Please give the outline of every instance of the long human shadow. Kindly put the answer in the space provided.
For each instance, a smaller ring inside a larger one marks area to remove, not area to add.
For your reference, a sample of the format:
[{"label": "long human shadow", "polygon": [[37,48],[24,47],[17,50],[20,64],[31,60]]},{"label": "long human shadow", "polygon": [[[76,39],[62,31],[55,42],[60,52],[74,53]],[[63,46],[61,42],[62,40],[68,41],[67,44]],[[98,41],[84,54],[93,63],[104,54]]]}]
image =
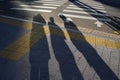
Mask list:
[{"label": "long human shadow", "polygon": [[[71,36],[71,40],[72,42],[76,47],[83,55],[87,61],[91,68],[92,66],[93,68],[96,72],[100,78],[102,80],[120,80],[118,78],[114,73],[109,67],[98,54],[94,48],[86,41],[84,36],[79,30],[75,24],[73,22],[68,20],[64,15],[60,15],[60,18],[64,21],[64,25],[67,30],[67,33],[68,31],[70,38]],[[72,39],[72,36],[73,37],[71,33],[73,32],[68,29],[75,29],[73,30],[79,32],[75,35],[78,35],[79,39],[79,40],[83,40],[82,41],[78,41],[74,39]]]},{"label": "long human shadow", "polygon": [[43,17],[39,14],[38,15],[33,17],[33,21],[31,34],[30,45],[31,47],[29,57],[29,61],[31,65],[30,78],[30,80],[49,80],[49,75],[48,66],[48,62],[50,58],[49,50],[46,36],[45,35],[44,29],[43,27],[46,23]]},{"label": "long human shadow", "polygon": [[[79,1],[80,0],[68,0],[70,1],[75,5],[80,8],[81,8],[85,11],[90,15],[95,18],[97,18],[95,19],[107,25],[112,29],[119,32],[120,30],[120,20],[118,20],[113,16],[107,15],[107,14],[96,9],[84,3]],[[85,9],[89,9],[89,11],[87,10]]]},{"label": "long human shadow", "polygon": [[54,18],[52,17],[50,17],[50,22],[48,22],[48,24],[50,29],[51,37],[50,35],[51,39],[51,42],[53,49],[56,59],[58,62],[60,66],[60,70],[62,77],[63,80],[83,80],[83,78],[75,62],[75,60],[72,53],[69,48],[66,44],[65,41],[65,37],[63,32],[59,27],[54,21]]}]

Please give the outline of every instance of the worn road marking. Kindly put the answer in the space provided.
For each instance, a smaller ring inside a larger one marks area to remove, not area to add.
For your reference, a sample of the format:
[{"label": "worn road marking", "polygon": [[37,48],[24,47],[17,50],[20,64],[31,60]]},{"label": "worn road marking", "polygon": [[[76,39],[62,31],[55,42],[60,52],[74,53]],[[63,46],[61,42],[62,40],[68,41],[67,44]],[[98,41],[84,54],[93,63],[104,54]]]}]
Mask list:
[{"label": "worn road marking", "polygon": [[48,13],[53,11],[51,10],[38,9],[26,8],[10,8],[13,10],[21,10],[28,11],[41,12],[48,12]]},{"label": "worn road marking", "polygon": [[[52,32],[53,32],[55,33],[51,33],[56,35],[59,36],[63,37],[65,36],[67,40],[72,39],[78,40],[79,41],[88,42],[90,44],[95,44],[97,46],[101,46],[109,48],[119,49],[120,51],[120,42],[116,42],[115,40],[106,39],[101,37],[88,35],[89,34],[84,34],[80,35],[82,34],[75,32],[72,31],[68,33],[66,29],[63,29],[64,35],[63,35],[58,31],[61,31],[53,27],[48,27],[47,25],[43,27],[39,27],[37,27],[41,30],[37,32],[43,31],[38,35],[36,35],[36,33],[39,34],[35,31],[32,32],[35,34],[31,34],[31,32],[26,33],[26,34],[21,37],[19,37],[16,41],[12,43],[7,47],[4,50],[0,51],[0,57],[2,57],[8,59],[15,60],[15,61],[20,59],[28,52],[30,47],[36,43],[46,35],[50,34],[49,28],[52,28]],[[32,29],[31,26],[32,28],[32,23],[28,22],[20,21],[20,19],[18,20],[16,20],[11,24],[19,25],[18,23],[23,23],[28,25],[23,25],[26,28],[31,30]],[[5,19],[0,19],[0,21],[3,20]],[[31,36],[32,36],[34,37],[30,39]],[[9,19],[5,20],[8,21],[9,21]],[[20,26],[22,27],[22,26],[21,24]],[[17,24],[15,23],[17,22]],[[39,26],[39,24],[37,25]],[[43,30],[44,28],[44,32]],[[33,42],[30,42],[31,41]]]},{"label": "worn road marking", "polygon": [[31,8],[31,7],[40,9],[41,8],[54,9],[58,8],[56,7],[44,6],[36,6],[30,5],[32,6],[24,5],[19,5],[22,7],[26,7],[24,8],[28,7],[26,8]]}]

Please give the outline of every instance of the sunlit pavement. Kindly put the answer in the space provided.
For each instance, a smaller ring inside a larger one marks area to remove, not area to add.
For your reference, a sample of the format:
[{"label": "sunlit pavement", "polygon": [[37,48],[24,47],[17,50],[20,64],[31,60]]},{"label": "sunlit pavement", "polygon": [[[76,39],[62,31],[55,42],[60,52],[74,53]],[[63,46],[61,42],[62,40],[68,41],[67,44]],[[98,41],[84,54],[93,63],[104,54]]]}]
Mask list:
[{"label": "sunlit pavement", "polygon": [[[0,69],[0,80],[119,80],[120,76],[120,65],[119,67],[120,61],[120,54],[119,56],[120,50],[120,41],[119,30],[115,29],[107,32],[102,29],[101,30],[92,28],[82,27],[84,24],[81,25],[75,21],[79,19],[69,18],[69,15],[64,16],[66,13],[59,14],[59,10],[49,15],[45,15],[48,13],[41,13],[41,15],[35,14],[35,16],[32,15],[32,19],[28,17],[24,18],[22,18],[16,15],[9,16],[8,14],[4,15],[0,15]],[[91,17],[90,19],[96,19]],[[91,25],[89,26],[93,27],[95,26]],[[50,3],[48,0],[47,5],[48,3]],[[56,16],[52,15],[57,15],[57,18]],[[87,23],[89,24],[91,21]],[[67,4],[71,2],[66,3]],[[65,4],[63,7],[64,8]]]}]

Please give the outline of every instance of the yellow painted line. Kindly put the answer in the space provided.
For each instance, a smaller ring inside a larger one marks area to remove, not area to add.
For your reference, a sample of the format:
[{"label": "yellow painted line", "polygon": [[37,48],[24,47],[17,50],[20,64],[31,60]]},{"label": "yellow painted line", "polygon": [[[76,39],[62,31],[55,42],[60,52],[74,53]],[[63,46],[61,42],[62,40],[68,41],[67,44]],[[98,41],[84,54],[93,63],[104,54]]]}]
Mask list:
[{"label": "yellow painted line", "polygon": [[[21,59],[29,50],[29,48],[39,41],[41,39],[44,37],[46,36],[44,35],[50,35],[50,34],[59,36],[64,37],[68,40],[70,39],[74,39],[80,41],[88,42],[90,44],[95,44],[97,46],[101,46],[109,48],[119,49],[120,51],[120,42],[117,42],[113,40],[108,40],[104,38],[100,38],[95,36],[92,36],[85,34],[84,35],[80,33],[72,32],[67,32],[67,30],[63,29],[62,31],[58,29],[54,28],[51,28],[47,26],[41,27],[40,28],[39,24],[35,25],[31,23],[27,22],[25,22],[14,20],[7,20],[3,18],[3,19],[0,18],[0,22],[2,20],[2,22],[6,21],[6,23],[8,23],[20,26],[30,30],[32,31],[25,34],[25,35],[19,38],[14,42],[9,45],[9,46],[4,49],[5,50],[0,51],[0,57],[7,58],[5,59],[17,60]],[[63,33],[65,34],[62,34]]]},{"label": "yellow painted line", "polygon": [[[32,46],[42,38],[44,37],[42,34],[36,35],[33,33],[33,34],[31,37],[31,33],[29,31],[28,33],[18,39],[13,43],[4,49],[5,50],[0,51],[0,57],[7,58],[5,59],[15,60],[16,61],[20,59],[26,54],[27,54],[31,46]],[[30,38],[32,37],[34,39],[31,40]]]},{"label": "yellow painted line", "polygon": [[85,35],[85,39],[87,43],[88,42],[90,44],[95,44],[96,42],[95,43],[96,37],[92,36]]},{"label": "yellow painted line", "polygon": [[97,46],[101,46],[109,48],[112,48],[120,50],[120,42],[116,42],[115,40],[110,40],[103,38],[101,38],[93,36],[87,36],[89,35],[85,36],[86,40],[89,44],[95,44]]},{"label": "yellow painted line", "polygon": [[[94,36],[92,36],[84,34],[84,35],[80,33],[70,32],[69,33],[65,30],[63,30],[64,32],[64,36],[63,34],[62,37],[66,36],[64,37],[68,40],[73,39],[80,41],[88,42],[90,44],[95,44],[97,46],[101,46],[109,48],[119,49],[120,51],[120,42],[117,42],[114,40],[107,39]],[[57,36],[62,36],[60,35],[58,33],[60,31],[56,29],[51,29],[51,34],[57,35],[57,34],[59,35]],[[50,34],[49,31],[48,34]]]},{"label": "yellow painted line", "polygon": [[[46,35],[49,35],[50,33],[49,27],[45,26],[44,29],[44,31],[39,33],[40,32],[33,31],[32,33],[28,32],[28,33],[21,37],[13,43],[0,52],[0,56],[4,58],[14,60],[16,61],[22,58],[29,50],[30,46],[32,46]],[[66,35],[63,35],[63,37],[65,36],[67,40],[68,39],[71,39],[69,38],[81,41],[88,42],[90,44],[96,44],[98,46],[103,46],[109,48],[111,48],[120,49],[120,42],[116,42],[112,40],[107,40],[103,38],[99,38],[94,36],[85,35],[83,38],[83,35],[74,33],[70,33],[73,35],[70,37],[68,37],[68,34],[69,35],[67,31],[64,31],[65,34],[67,34],[67,37]],[[53,29],[54,30],[54,34],[57,33],[58,33],[56,29],[55,30]],[[40,31],[43,30],[41,26]],[[57,35],[60,36],[62,35]],[[86,39],[81,39],[84,38]],[[44,32],[45,30],[45,34]]]},{"label": "yellow painted line", "polygon": [[120,31],[115,31],[112,33],[119,35],[120,33]]},{"label": "yellow painted line", "polygon": [[[17,61],[17,60],[21,59],[24,55],[28,53],[31,46],[32,46],[45,36],[45,34],[43,30],[44,28],[43,27],[39,27],[39,25],[36,26],[35,25],[31,32],[26,33],[25,35],[19,38],[14,42],[9,45],[9,46],[4,49],[5,50],[0,51],[0,57],[2,57],[8,59]],[[45,27],[45,31],[47,35],[48,34],[50,33],[48,27]]]},{"label": "yellow painted line", "polygon": [[42,38],[45,36],[44,27],[40,27],[40,25],[38,24],[33,24],[33,26],[31,30],[30,45],[31,46],[32,46]]},{"label": "yellow painted line", "polygon": [[22,27],[28,29],[32,29],[32,23],[23,21],[19,21],[17,20],[11,19],[0,17],[0,22],[2,22],[14,25]]},{"label": "yellow painted line", "polygon": [[66,30],[63,30],[65,38],[67,39],[65,40],[70,40],[71,39],[70,36]]},{"label": "yellow painted line", "polygon": [[117,44],[117,49],[120,49],[120,42],[117,42],[116,46]]},{"label": "yellow painted line", "polygon": [[45,26],[43,27],[46,35],[50,35],[50,30],[48,26]]},{"label": "yellow painted line", "polygon": [[119,43],[114,42],[116,41],[110,40],[106,40],[106,47],[109,48],[117,48],[117,44]]},{"label": "yellow painted line", "polygon": [[28,33],[21,37],[13,43],[4,49],[5,50],[0,51],[0,56],[7,59],[14,60],[18,60],[26,54],[29,50],[30,46],[29,47],[30,37],[30,32],[28,32]]},{"label": "yellow painted line", "polygon": [[[95,44],[101,46],[106,46],[105,42],[106,43],[105,41],[107,41],[103,38],[99,38],[95,37]],[[94,44],[94,43],[93,42],[93,44]]]}]

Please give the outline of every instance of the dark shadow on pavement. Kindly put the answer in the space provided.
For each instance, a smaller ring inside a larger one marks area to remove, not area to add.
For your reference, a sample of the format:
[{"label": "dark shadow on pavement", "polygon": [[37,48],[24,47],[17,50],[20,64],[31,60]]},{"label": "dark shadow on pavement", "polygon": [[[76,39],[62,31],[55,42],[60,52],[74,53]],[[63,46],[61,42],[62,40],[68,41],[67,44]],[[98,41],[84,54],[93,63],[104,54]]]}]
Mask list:
[{"label": "dark shadow on pavement", "polygon": [[113,7],[120,8],[120,0],[94,0],[102,3]]},{"label": "dark shadow on pavement", "polygon": [[49,50],[46,36],[45,35],[44,29],[43,27],[46,23],[43,17],[39,14],[38,15],[33,17],[33,22],[34,20],[31,33],[31,38],[30,45],[32,46],[30,50],[29,61],[31,65],[30,79],[33,80],[49,80],[49,75],[48,66],[48,62],[50,58]]},{"label": "dark shadow on pavement", "polygon": [[63,80],[83,80],[83,78],[75,62],[75,60],[73,56],[73,54],[70,50],[66,43],[65,42],[65,37],[63,32],[58,25],[54,22],[54,18],[52,17],[50,17],[50,22],[48,22],[48,23],[50,30],[51,35],[50,38],[51,36],[51,41],[54,52],[55,57],[57,60],[60,66],[60,70]]},{"label": "dark shadow on pavement", "polygon": [[[0,1],[0,15],[9,16],[10,17],[14,17],[26,19],[26,18],[30,17],[30,15],[27,11],[21,10],[23,11],[11,9],[14,8],[21,8],[20,5],[20,4],[24,4],[26,3],[21,0],[2,0],[4,1]],[[26,2],[31,3],[29,1]],[[24,1],[25,1],[26,0],[24,0]]]},{"label": "dark shadow on pavement", "polygon": [[[106,14],[106,13],[100,11],[84,3],[79,1],[80,0],[68,0],[70,1],[78,7],[81,8],[89,14],[90,15],[95,18],[97,19],[95,20],[103,23],[107,25],[112,29],[115,31],[119,32],[120,30],[120,20],[116,19],[115,16],[111,16]],[[86,9],[89,9],[89,12],[88,10],[86,11]]]},{"label": "dark shadow on pavement", "polygon": [[[109,67],[98,54],[94,48],[86,41],[84,36],[79,30],[75,24],[71,21],[68,20],[64,15],[60,15],[60,18],[64,21],[64,25],[68,32],[71,38],[72,43],[73,43],[76,47],[83,55],[87,61],[91,68],[92,66],[93,68],[96,72],[98,76],[99,76],[101,80],[120,80],[118,78],[114,73]],[[72,34],[71,36],[72,32],[69,30],[67,29],[73,29],[79,33],[76,33],[77,36],[78,34],[80,39],[78,39],[83,41],[79,41],[72,39]]]},{"label": "dark shadow on pavement", "polygon": [[0,10],[4,10],[1,12],[0,13],[1,14],[6,14],[10,13],[10,8],[14,6],[14,3],[13,5],[11,1],[13,0],[2,0],[4,1],[0,1]]}]

